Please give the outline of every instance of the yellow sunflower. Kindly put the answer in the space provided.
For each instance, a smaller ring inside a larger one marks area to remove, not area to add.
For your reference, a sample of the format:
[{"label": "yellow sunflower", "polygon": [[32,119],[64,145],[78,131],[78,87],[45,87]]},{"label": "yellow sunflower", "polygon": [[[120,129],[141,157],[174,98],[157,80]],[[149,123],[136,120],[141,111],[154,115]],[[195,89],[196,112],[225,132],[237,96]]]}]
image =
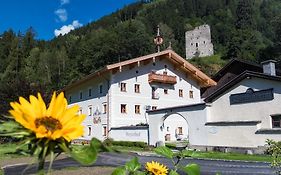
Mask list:
[{"label": "yellow sunflower", "polygon": [[31,95],[28,101],[22,97],[19,98],[19,102],[14,102],[10,103],[13,109],[9,111],[16,121],[26,128],[34,132],[37,138],[47,138],[51,140],[55,140],[62,137],[68,141],[75,139],[83,135],[84,128],[81,124],[85,117],[85,115],[78,115],[79,106],[77,105],[67,109],[67,101],[64,96],[64,93],[60,93],[57,97],[54,92],[50,103],[48,109],[39,92],[37,97]]},{"label": "yellow sunflower", "polygon": [[168,168],[162,164],[161,164],[157,162],[151,161],[153,162],[147,162],[146,165],[146,169],[150,174],[155,175],[166,175],[168,172]]}]

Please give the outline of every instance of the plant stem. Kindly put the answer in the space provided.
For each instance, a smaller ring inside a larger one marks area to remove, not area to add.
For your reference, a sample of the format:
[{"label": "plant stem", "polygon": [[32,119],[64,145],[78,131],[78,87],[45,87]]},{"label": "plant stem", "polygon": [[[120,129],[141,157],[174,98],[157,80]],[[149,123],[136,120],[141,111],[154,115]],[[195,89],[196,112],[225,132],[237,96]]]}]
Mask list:
[{"label": "plant stem", "polygon": [[38,167],[38,172],[42,171],[43,170],[44,170],[45,157],[41,157],[39,160]]}]

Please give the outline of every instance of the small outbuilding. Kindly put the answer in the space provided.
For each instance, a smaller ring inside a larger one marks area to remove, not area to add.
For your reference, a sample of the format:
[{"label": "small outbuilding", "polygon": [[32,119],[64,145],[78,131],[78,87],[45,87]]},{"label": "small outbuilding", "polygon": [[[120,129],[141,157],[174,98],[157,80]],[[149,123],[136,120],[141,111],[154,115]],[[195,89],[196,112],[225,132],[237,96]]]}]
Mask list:
[{"label": "small outbuilding", "polygon": [[[258,153],[262,152],[267,139],[281,140],[281,109],[280,105],[281,99],[281,77],[276,75],[275,65],[275,61],[262,62],[262,66],[249,65],[251,71],[247,70],[247,65],[241,73],[232,68],[231,64],[234,65],[240,61],[236,60],[229,64],[218,73],[221,73],[217,86],[205,91],[208,93],[201,103],[160,109],[153,111],[149,111],[149,126],[154,126],[149,128],[150,138],[150,145],[154,145],[158,142],[165,142],[165,131],[162,129],[165,124],[165,119],[172,115],[179,115],[184,119],[188,125],[188,139],[191,147],[201,149],[220,149],[253,150]],[[245,61],[243,64],[247,64]]]}]

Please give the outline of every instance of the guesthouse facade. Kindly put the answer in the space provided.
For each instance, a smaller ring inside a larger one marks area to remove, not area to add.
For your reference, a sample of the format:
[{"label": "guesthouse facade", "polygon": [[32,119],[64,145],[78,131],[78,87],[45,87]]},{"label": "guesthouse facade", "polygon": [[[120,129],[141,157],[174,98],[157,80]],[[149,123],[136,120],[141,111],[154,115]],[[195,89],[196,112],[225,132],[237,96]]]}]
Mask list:
[{"label": "guesthouse facade", "polygon": [[[149,142],[149,134],[154,134],[148,132],[148,118],[147,111],[151,110],[188,104],[201,103],[200,88],[212,86],[216,84],[213,80],[173,51],[169,49],[164,51],[105,66],[104,68],[68,85],[63,89],[70,105],[78,104],[80,107],[79,113],[86,114],[86,118],[83,123],[85,127],[85,131],[83,136],[79,140],[89,140],[94,137],[103,140],[107,138],[111,138],[115,140],[140,141]],[[173,117],[166,125],[166,140],[172,141],[186,139],[188,138],[187,126],[182,117]]]}]

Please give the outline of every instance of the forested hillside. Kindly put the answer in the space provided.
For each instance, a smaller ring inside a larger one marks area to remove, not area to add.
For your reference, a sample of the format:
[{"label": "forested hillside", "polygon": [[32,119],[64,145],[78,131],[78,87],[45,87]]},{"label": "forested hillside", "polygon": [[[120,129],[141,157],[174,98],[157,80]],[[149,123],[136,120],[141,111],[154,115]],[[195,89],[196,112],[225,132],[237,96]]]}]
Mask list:
[{"label": "forested hillside", "polygon": [[[206,23],[211,26],[212,36],[216,56],[209,59],[214,66],[207,68],[210,69],[217,68],[216,61],[225,60],[236,57],[259,62],[266,59],[281,59],[281,0],[155,0],[137,2],[97,21],[75,30],[64,36],[60,36],[50,41],[35,40],[36,29],[31,28],[22,33],[9,30],[3,33],[0,38],[0,113],[4,113],[9,109],[8,102],[15,100],[20,96],[42,92],[46,94],[54,90],[58,90],[70,82],[80,78],[108,64],[155,52],[153,41],[158,23],[164,39],[163,49],[168,48],[168,43],[172,42],[173,49],[185,58],[185,31],[190,30],[199,25]],[[201,65],[201,69],[207,69],[206,67]],[[211,69],[206,73],[212,73]]]}]

